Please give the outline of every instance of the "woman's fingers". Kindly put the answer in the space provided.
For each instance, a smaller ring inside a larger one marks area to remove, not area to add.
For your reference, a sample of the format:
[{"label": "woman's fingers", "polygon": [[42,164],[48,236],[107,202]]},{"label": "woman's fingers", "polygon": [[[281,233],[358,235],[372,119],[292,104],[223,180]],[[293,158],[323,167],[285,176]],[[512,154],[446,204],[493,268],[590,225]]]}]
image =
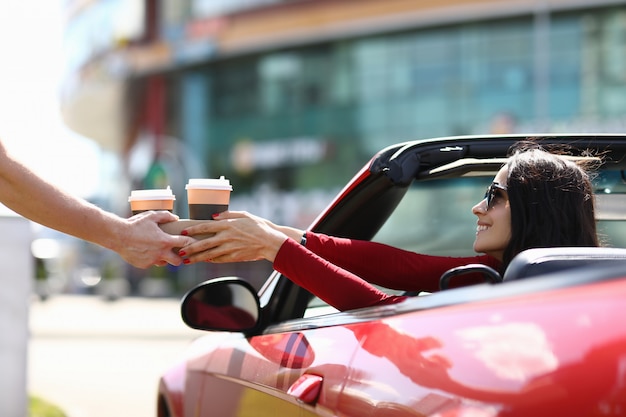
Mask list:
[{"label": "woman's fingers", "polygon": [[187,259],[186,263],[193,263],[201,261],[222,262],[237,262],[264,259],[273,261],[280,246],[287,237],[282,233],[273,229],[263,220],[244,212],[229,212],[223,215],[228,217],[215,221],[205,222],[199,225],[188,228],[187,232],[190,236],[204,234],[211,235],[181,249]]}]

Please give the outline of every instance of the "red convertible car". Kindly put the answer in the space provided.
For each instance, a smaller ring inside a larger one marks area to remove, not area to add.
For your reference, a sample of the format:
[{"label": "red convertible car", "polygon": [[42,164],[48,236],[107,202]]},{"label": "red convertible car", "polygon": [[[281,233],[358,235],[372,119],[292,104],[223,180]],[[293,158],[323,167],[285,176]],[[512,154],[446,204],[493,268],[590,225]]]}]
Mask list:
[{"label": "red convertible car", "polygon": [[[448,283],[465,270],[454,270],[441,278],[442,291],[416,295],[398,304],[338,312],[275,271],[257,293],[248,282],[232,277],[210,280],[190,290],[182,300],[182,319],[191,327],[210,331],[191,345],[185,358],[161,377],[158,395],[158,417],[235,416],[463,417],[626,416],[626,261],[626,135],[558,135],[539,139],[544,145],[569,146],[573,156],[585,157],[587,149],[603,156],[595,181],[598,228],[606,245],[601,248],[558,248],[529,250],[517,256],[501,277],[486,275],[485,283],[446,290]],[[378,152],[309,228],[330,235],[377,241],[422,253],[455,256],[470,255],[476,222],[469,208],[480,199],[505,159],[510,146],[524,137],[518,136],[440,138],[401,143]]]}]

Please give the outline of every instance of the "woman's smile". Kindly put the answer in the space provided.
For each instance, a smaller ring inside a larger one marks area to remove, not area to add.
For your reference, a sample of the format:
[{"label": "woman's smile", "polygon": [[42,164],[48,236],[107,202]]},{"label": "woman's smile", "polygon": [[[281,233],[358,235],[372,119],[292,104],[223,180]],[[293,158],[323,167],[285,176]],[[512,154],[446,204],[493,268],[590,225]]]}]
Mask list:
[{"label": "woman's smile", "polygon": [[[472,211],[478,218],[476,229],[476,237],[473,247],[476,252],[487,254],[497,259],[502,260],[503,255],[511,237],[511,229],[510,208],[507,194],[506,193],[506,182],[508,171],[505,166],[497,174],[494,179],[494,185],[491,186],[486,197],[473,207]],[[495,192],[491,195],[492,186],[496,188]]]}]

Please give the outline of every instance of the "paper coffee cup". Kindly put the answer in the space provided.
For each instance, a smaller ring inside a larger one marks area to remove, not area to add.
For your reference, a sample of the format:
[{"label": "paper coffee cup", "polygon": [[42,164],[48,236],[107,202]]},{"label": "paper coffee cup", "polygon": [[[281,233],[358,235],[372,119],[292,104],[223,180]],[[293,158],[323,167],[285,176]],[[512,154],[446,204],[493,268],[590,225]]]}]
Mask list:
[{"label": "paper coffee cup", "polygon": [[222,176],[218,179],[189,179],[186,186],[190,219],[197,220],[210,220],[214,214],[228,210],[231,191],[232,187],[229,180]]},{"label": "paper coffee cup", "polygon": [[128,199],[131,209],[133,215],[150,210],[166,210],[172,212],[174,204],[175,198],[169,186],[165,189],[155,189],[135,190],[131,191],[131,194]]}]

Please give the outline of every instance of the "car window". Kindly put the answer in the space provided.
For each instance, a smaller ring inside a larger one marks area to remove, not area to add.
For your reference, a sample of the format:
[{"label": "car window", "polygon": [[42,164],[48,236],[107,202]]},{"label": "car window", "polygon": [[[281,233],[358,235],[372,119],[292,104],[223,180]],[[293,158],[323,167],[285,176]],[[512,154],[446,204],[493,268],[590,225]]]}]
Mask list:
[{"label": "car window", "polygon": [[[465,256],[474,254],[472,248],[476,227],[476,219],[470,210],[474,205],[482,200],[486,189],[493,179],[493,175],[481,177],[472,177],[452,179],[442,179],[414,182],[398,206],[383,226],[372,240],[408,250],[435,255]],[[337,311],[315,296],[308,305],[304,317],[312,317]],[[389,294],[398,294],[402,292],[378,287]]]},{"label": "car window", "polygon": [[328,314],[339,312],[340,311],[331,306],[326,303],[319,298],[314,296],[308,304],[304,314],[304,318],[315,317],[323,315]]},{"label": "car window", "polygon": [[[485,190],[493,179],[493,173],[488,176],[443,179],[415,182],[396,210],[377,234],[373,240],[420,253],[448,256],[470,256],[476,254],[471,250],[475,235],[476,219],[470,209],[483,198]],[[593,178],[596,203],[596,212],[598,232],[601,237],[603,245],[614,247],[626,247],[626,182],[625,173],[619,170],[598,172]]]},{"label": "car window", "polygon": [[614,247],[626,247],[626,179],[624,171],[605,171],[601,173],[594,179],[594,183],[596,196],[596,216],[598,219],[598,231],[603,245]]},{"label": "car window", "polygon": [[[471,256],[476,254],[472,248],[475,236],[476,218],[472,213],[471,208],[483,199],[485,190],[493,180],[493,174],[452,179],[446,178],[423,181],[415,181],[394,212],[372,240],[415,252],[444,256]],[[626,247],[626,183],[619,171],[601,173],[593,180],[597,203],[598,231],[603,245],[614,247]],[[315,296],[306,308],[305,317],[312,317],[337,311]],[[382,288],[384,292],[396,294],[400,292]]]},{"label": "car window", "polygon": [[419,182],[415,181],[397,208],[372,240],[411,251],[433,255],[456,256],[467,256],[473,254],[472,246],[476,229],[476,219],[471,210],[474,205],[482,200],[486,189],[492,181],[493,175],[481,177],[471,177],[452,179],[439,179]]}]

